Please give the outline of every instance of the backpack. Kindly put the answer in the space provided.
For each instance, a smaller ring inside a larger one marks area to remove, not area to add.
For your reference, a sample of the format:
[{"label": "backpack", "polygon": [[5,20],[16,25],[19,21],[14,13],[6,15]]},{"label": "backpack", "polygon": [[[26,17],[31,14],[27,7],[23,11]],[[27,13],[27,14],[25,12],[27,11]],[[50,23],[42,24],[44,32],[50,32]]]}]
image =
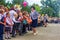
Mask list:
[{"label": "backpack", "polygon": [[4,22],[4,17],[2,17],[1,22],[5,23]]},{"label": "backpack", "polygon": [[27,21],[25,20],[23,20],[23,24],[26,25],[27,23]]}]

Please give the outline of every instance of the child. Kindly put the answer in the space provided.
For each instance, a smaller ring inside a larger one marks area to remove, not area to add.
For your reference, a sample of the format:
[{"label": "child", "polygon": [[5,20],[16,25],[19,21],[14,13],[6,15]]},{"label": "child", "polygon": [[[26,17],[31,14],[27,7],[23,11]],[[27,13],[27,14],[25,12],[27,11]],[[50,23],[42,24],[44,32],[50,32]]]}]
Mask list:
[{"label": "child", "polygon": [[19,35],[23,35],[23,22],[22,24],[23,20],[23,16],[21,11],[19,14],[18,22],[19,21],[20,21],[19,30]]},{"label": "child", "polygon": [[4,17],[4,13],[2,9],[0,9],[0,40],[3,40],[3,34],[4,28],[6,24],[6,18]]},{"label": "child", "polygon": [[48,17],[47,13],[46,15],[45,13],[44,20],[44,27],[47,27]]},{"label": "child", "polygon": [[31,31],[32,29],[31,25],[32,21],[32,20],[29,14],[28,15],[28,11],[26,17],[27,15],[27,20],[26,18],[27,22],[28,25],[26,26],[28,27],[28,31]]},{"label": "child", "polygon": [[12,37],[15,37],[18,29],[18,25],[16,25],[20,22],[16,20],[18,16],[16,13],[13,18],[14,25],[13,26],[12,33]]},{"label": "child", "polygon": [[27,18],[28,18],[26,14],[28,13],[25,11],[23,11],[23,32],[24,34],[27,33],[27,26],[28,22],[27,24]]},{"label": "child", "polygon": [[5,32],[6,30],[5,36],[6,34],[5,38],[7,39],[11,39],[10,35],[11,27],[11,25],[12,27],[14,23],[13,22],[11,18],[10,17],[9,11],[7,14],[6,12],[6,23]]}]

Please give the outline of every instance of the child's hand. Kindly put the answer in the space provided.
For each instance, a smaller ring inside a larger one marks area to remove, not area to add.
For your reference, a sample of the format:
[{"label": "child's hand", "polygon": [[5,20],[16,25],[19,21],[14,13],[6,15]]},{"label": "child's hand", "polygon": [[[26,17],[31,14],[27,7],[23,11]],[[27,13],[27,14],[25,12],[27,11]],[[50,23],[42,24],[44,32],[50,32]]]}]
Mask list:
[{"label": "child's hand", "polygon": [[13,24],[8,25],[11,26],[13,26]]},{"label": "child's hand", "polygon": [[6,23],[2,23],[5,25],[6,27]]}]

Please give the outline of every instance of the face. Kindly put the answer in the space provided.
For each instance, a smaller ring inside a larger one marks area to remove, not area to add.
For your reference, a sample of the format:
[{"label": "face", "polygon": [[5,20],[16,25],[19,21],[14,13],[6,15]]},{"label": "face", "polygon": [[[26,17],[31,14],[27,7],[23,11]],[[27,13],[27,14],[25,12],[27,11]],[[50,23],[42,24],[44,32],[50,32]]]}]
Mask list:
[{"label": "face", "polygon": [[19,16],[22,16],[22,13],[19,13]]},{"label": "face", "polygon": [[14,14],[14,17],[17,18],[18,16],[18,14]]},{"label": "face", "polygon": [[6,15],[9,17],[10,17],[10,14]]},{"label": "face", "polygon": [[32,9],[31,7],[31,11],[34,11],[33,7]]}]

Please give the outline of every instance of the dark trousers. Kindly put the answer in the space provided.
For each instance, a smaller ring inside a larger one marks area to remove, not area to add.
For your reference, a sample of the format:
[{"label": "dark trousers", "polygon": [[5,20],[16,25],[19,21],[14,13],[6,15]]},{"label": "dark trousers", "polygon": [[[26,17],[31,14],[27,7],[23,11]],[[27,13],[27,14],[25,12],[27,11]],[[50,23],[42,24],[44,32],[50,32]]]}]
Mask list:
[{"label": "dark trousers", "polygon": [[28,31],[32,31],[32,28],[31,24],[27,24]]},{"label": "dark trousers", "polygon": [[2,24],[0,24],[0,40],[3,40],[3,35],[4,25]]},{"label": "dark trousers", "polygon": [[15,23],[13,26],[12,33],[12,37],[15,37],[15,31],[18,30],[18,27],[20,23]]},{"label": "dark trousers", "polygon": [[21,22],[19,26],[19,35],[22,35],[23,33],[23,23]]},{"label": "dark trousers", "polygon": [[26,30],[27,25],[23,24],[23,31],[21,32],[26,33],[27,32],[27,28]]}]

